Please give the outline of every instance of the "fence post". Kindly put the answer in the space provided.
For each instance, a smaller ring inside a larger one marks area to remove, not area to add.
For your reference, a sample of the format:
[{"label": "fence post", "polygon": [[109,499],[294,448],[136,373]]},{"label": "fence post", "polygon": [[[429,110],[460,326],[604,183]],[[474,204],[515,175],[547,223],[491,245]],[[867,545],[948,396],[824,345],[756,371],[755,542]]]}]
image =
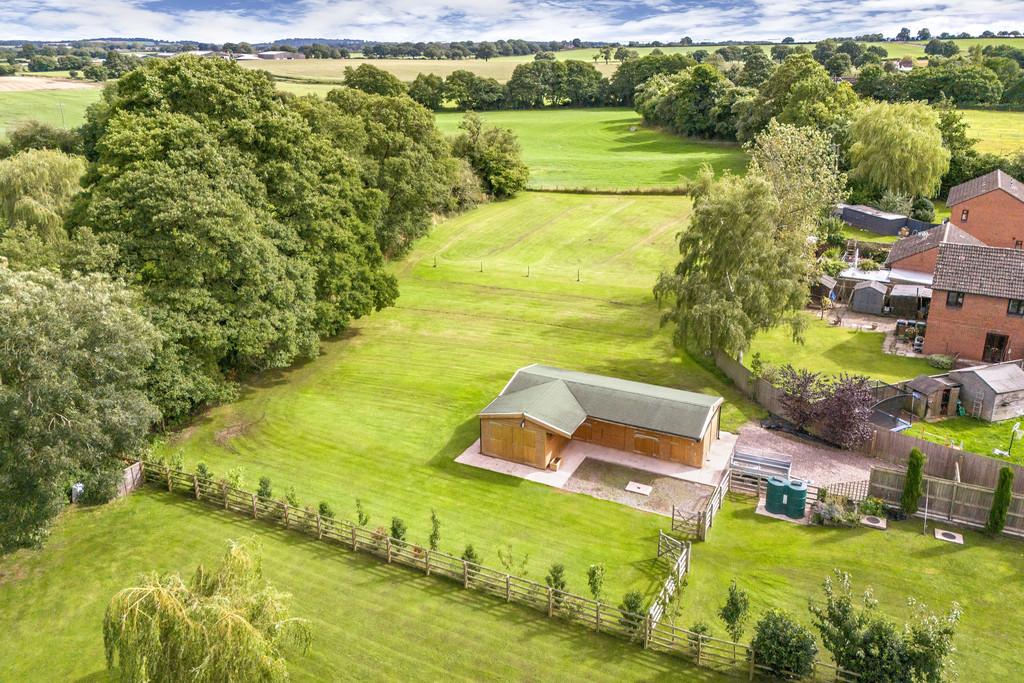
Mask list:
[{"label": "fence post", "polygon": [[173,484],[172,471],[169,465],[166,469],[168,493],[173,492]]},{"label": "fence post", "polygon": [[229,486],[225,484],[222,489],[224,501],[224,509],[228,511],[228,504],[229,498],[228,494],[229,490]]},{"label": "fence post", "polygon": [[602,603],[599,601],[597,601],[595,611],[595,630],[600,632],[601,618],[601,607]]},{"label": "fence post", "polygon": [[644,650],[649,647],[652,627],[650,613],[646,613],[644,617],[644,622],[643,626],[644,630],[643,643]]},{"label": "fence post", "polygon": [[755,669],[755,653],[752,647],[748,648],[749,663],[749,667],[748,680],[752,681],[754,679]]},{"label": "fence post", "polygon": [[322,540],[322,525],[321,516],[318,512],[316,520],[317,526],[318,540]]},{"label": "fence post", "polygon": [[425,559],[424,563],[425,571],[425,575],[429,577],[431,569],[430,564],[430,554],[431,552],[428,548],[425,552]]},{"label": "fence post", "polygon": [[549,618],[553,616],[554,605],[553,594],[553,588],[549,586],[547,591],[548,603],[548,616]]},{"label": "fence post", "polygon": [[506,602],[511,602],[511,576],[508,574],[506,574],[506,581],[505,579],[506,587]]},{"label": "fence post", "polygon": [[289,528],[289,504],[284,502],[283,514],[285,529]]},{"label": "fence post", "polygon": [[392,546],[390,537],[386,537],[385,539],[386,555],[386,559],[387,563],[391,563],[392,559]]},{"label": "fence post", "polygon": [[469,578],[468,561],[464,559],[463,562],[463,574],[464,588],[467,589],[469,588]]},{"label": "fence post", "polygon": [[697,636],[697,641],[696,664],[699,668],[701,664],[702,647],[704,639],[702,634],[698,633]]},{"label": "fence post", "polygon": [[193,474],[193,480],[195,497],[198,501],[200,498],[200,491],[198,479],[198,475]]},{"label": "fence post", "polygon": [[258,515],[257,506],[257,495],[252,493],[252,503],[253,519],[257,519]]},{"label": "fence post", "polygon": [[354,523],[351,527],[351,538],[352,550],[355,551],[357,550],[357,528]]}]

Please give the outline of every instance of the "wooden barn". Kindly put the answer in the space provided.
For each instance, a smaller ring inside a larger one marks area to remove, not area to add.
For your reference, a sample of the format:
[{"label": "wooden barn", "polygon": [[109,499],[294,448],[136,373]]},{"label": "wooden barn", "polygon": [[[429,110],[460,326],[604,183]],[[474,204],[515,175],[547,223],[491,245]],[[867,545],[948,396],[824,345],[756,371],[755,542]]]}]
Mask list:
[{"label": "wooden barn", "polygon": [[531,365],[518,370],[500,394],[480,414],[480,449],[483,454],[546,469],[572,439],[616,449],[683,463],[695,467],[702,467],[712,444],[718,437],[722,398],[653,385],[539,365]]}]

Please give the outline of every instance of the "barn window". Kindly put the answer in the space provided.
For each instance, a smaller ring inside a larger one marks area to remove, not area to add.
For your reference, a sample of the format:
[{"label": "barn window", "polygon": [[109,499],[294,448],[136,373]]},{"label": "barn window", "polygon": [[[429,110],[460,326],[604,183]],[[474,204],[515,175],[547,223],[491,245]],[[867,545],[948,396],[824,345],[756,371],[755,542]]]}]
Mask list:
[{"label": "barn window", "polygon": [[946,303],[947,307],[952,308],[962,308],[964,301],[964,293],[962,292],[948,291]]},{"label": "barn window", "polygon": [[961,213],[961,222],[967,222],[968,220],[969,210],[967,209],[963,209]]},{"label": "barn window", "polygon": [[1008,315],[1020,316],[1024,316],[1024,300],[1018,299],[1010,299],[1008,302]]}]

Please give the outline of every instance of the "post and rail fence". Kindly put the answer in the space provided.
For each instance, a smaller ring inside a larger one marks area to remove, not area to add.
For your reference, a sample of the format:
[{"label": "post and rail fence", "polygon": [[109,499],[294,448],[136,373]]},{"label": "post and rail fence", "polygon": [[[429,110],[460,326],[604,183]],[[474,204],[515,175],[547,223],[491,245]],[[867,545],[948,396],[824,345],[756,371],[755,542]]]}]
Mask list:
[{"label": "post and rail fence", "polygon": [[[385,531],[372,531],[349,521],[325,517],[310,509],[299,508],[218,482],[176,470],[159,463],[139,462],[141,479],[156,484],[170,492],[188,493],[197,501],[228,511],[276,524],[352,551],[367,553],[389,564],[399,564],[424,573],[449,579],[469,590],[475,590],[543,612],[549,617],[634,642],[647,649],[677,655],[693,661],[699,666],[733,673],[749,680],[772,673],[768,666],[756,662],[756,654],[750,646],[717,639],[679,628],[665,620],[665,606],[682,582],[691,565],[691,544],[659,532],[658,555],[668,557],[671,562],[669,573],[654,603],[661,609],[642,614],[632,613],[590,598],[559,590],[537,582],[399,539],[391,538]],[[818,683],[857,683],[858,675],[816,660],[812,675],[801,679]]]}]

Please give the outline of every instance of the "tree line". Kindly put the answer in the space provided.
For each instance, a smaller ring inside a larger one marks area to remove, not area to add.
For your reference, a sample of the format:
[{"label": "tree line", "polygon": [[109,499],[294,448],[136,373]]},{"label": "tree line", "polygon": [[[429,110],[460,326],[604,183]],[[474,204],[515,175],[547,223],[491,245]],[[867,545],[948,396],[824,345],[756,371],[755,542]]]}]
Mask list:
[{"label": "tree line", "polygon": [[429,230],[434,215],[460,211],[490,196],[510,196],[524,187],[528,176],[515,136],[468,116],[459,135],[450,141],[437,130],[433,115],[405,95],[389,96],[343,86],[322,97],[277,93],[269,76],[226,61],[183,57],[149,61],[108,85],[77,133],[36,124],[15,132],[0,164],[0,452],[0,550],[38,542],[73,481],[83,481],[99,497],[112,494],[120,468],[118,458],[139,448],[152,425],[179,419],[205,405],[235,398],[241,377],[317,356],[321,339],[340,335],[353,320],[395,303],[398,282],[385,266]]}]

